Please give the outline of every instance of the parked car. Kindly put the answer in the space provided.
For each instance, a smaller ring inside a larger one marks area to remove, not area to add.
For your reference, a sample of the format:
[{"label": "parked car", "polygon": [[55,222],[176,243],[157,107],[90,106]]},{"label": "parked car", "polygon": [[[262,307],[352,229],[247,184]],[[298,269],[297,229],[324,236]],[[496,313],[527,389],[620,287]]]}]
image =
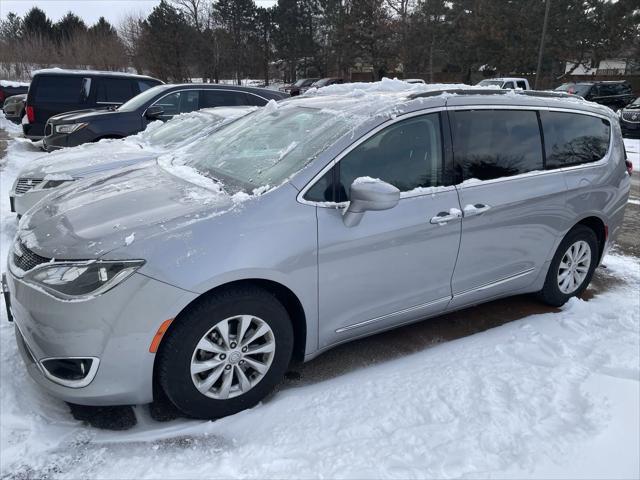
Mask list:
[{"label": "parked car", "polygon": [[251,407],[273,390],[293,359],[308,361],[337,344],[500,297],[535,292],[545,302],[558,307],[585,290],[601,260],[620,232],[631,182],[616,116],[606,107],[542,93],[465,90],[417,93],[408,85],[407,90],[375,97],[321,94],[271,105],[245,116],[176,155],[161,156],[154,164],[84,180],[53,195],[24,216],[9,254],[5,288],[15,323],[17,342],[29,374],[52,395],[73,403],[93,405],[139,404],[149,402],[161,388],[182,412],[194,417],[217,418]]},{"label": "parked car", "polygon": [[28,123],[23,123],[23,132],[26,137],[33,140],[40,140],[44,135],[45,124],[49,118],[60,113],[83,109],[96,108],[106,109],[116,107],[142,92],[152,87],[164,83],[159,80],[146,76],[117,72],[106,72],[86,70],[65,70],[57,68],[35,71],[34,73],[27,97],[26,112]]},{"label": "parked car", "polygon": [[625,81],[594,81],[592,82],[566,83],[556,88],[555,91],[561,91],[580,96],[587,100],[604,105],[615,111],[625,107],[633,101],[635,97],[632,92],[631,85]]},{"label": "parked car", "polygon": [[411,84],[425,84],[425,81],[422,79],[417,78],[415,79],[409,78],[411,79],[404,79],[405,82]]},{"label": "parked car", "polygon": [[295,82],[293,84],[287,85],[281,88],[280,91],[284,93],[288,93],[291,96],[295,96],[300,95],[302,88],[306,89],[319,79],[317,78],[302,78],[304,79],[299,79]]},{"label": "parked car", "polygon": [[640,96],[631,103],[619,111],[620,124],[623,136],[627,138],[640,138]]},{"label": "parked car", "polygon": [[160,85],[147,90],[116,109],[104,110],[87,110],[72,112],[51,117],[47,122],[43,144],[44,148],[49,151],[96,141],[106,138],[122,138],[143,130],[149,122],[156,120],[165,121],[180,113],[185,113],[200,109],[221,106],[263,106],[270,100],[281,100],[288,95],[271,90],[237,86],[212,84],[173,84],[171,85]]},{"label": "parked car", "polygon": [[493,87],[497,87],[503,89],[511,89],[530,90],[531,88],[529,83],[527,79],[523,78],[515,77],[506,77],[504,78],[499,78],[485,79],[477,83],[478,86]]},{"label": "parked car", "polygon": [[22,94],[26,94],[29,87],[29,83],[23,82],[17,82],[4,80],[0,80],[0,104],[4,103],[7,98],[12,96]]},{"label": "parked car", "polygon": [[304,93],[311,88],[320,88],[335,84],[341,84],[345,81],[341,78],[331,77],[323,78],[316,81],[310,85],[305,87],[300,87],[300,94]]},{"label": "parked car", "polygon": [[9,194],[11,211],[16,212],[19,218],[30,208],[46,196],[81,179],[100,174],[110,170],[129,166],[151,160],[168,151],[175,151],[201,139],[205,138],[226,123],[258,108],[247,106],[212,108],[178,115],[171,120],[158,126],[153,124],[141,133],[122,139],[107,140],[75,148],[56,151],[30,163],[19,173]]},{"label": "parked car", "polygon": [[3,111],[6,118],[11,121],[15,123],[20,123],[25,114],[25,106],[27,93],[10,96],[4,102],[3,107]]}]

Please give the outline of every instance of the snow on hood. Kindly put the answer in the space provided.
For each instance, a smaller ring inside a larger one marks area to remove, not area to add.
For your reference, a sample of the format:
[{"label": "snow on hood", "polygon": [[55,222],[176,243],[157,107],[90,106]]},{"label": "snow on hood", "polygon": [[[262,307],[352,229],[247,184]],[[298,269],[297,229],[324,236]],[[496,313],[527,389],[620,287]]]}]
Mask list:
[{"label": "snow on hood", "polygon": [[99,257],[115,249],[129,246],[134,241],[138,242],[160,234],[164,235],[189,226],[195,222],[221,215],[240,206],[244,202],[262,193],[229,195],[215,182],[195,172],[184,171],[190,167],[180,166],[174,171],[168,171],[152,161],[86,179],[61,190],[29,211],[20,222],[18,236],[27,247],[46,258],[79,259],[90,259]]}]

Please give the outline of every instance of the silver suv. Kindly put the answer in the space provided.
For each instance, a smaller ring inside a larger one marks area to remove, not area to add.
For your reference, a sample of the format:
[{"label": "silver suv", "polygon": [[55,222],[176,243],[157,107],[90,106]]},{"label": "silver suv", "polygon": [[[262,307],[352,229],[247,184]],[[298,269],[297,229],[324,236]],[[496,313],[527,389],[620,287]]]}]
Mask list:
[{"label": "silver suv", "polygon": [[530,292],[556,307],[585,290],[598,264],[620,230],[630,185],[618,120],[609,108],[559,95],[498,90],[414,93],[410,91],[365,96],[317,94],[270,105],[237,120],[178,155],[167,154],[145,168],[125,169],[77,182],[25,214],[10,255],[6,281],[20,349],[32,378],[52,394],[73,403],[98,405],[150,403],[157,387],[186,415],[204,418],[223,417],[254,405],[274,388],[292,360],[309,360],[340,343],[497,298]]}]

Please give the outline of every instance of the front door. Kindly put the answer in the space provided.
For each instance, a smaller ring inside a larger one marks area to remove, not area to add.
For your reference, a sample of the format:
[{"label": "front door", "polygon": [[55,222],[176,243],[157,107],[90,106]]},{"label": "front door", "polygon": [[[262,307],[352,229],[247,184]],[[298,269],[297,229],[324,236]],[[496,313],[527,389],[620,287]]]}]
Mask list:
[{"label": "front door", "polygon": [[451,299],[450,282],[459,246],[461,223],[458,197],[455,187],[449,185],[443,138],[444,127],[439,112],[399,120],[375,134],[347,154],[317,184],[317,190],[332,188],[337,202],[347,201],[350,186],[356,178],[369,177],[380,179],[399,188],[402,196],[398,206],[385,211],[367,212],[358,225],[349,228],[344,224],[341,209],[318,206],[319,344],[320,348],[357,336],[363,335],[443,311]]}]

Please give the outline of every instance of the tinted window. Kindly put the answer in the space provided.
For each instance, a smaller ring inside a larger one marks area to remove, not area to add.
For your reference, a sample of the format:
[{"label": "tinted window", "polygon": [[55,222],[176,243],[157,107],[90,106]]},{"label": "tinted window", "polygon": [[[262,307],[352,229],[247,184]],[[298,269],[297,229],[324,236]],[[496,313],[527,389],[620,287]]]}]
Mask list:
[{"label": "tinted window", "polygon": [[513,89],[514,87],[514,86],[513,82],[509,81],[504,84],[502,88],[507,89]]},{"label": "tinted window", "polygon": [[40,76],[37,83],[35,95],[35,102],[66,103],[76,103],[80,102],[82,97],[83,77],[77,76],[62,75],[58,76]]},{"label": "tinted window", "polygon": [[206,108],[224,106],[230,106],[245,105],[244,96],[244,92],[235,92],[216,90],[203,90],[203,104],[202,108]]},{"label": "tinted window", "polygon": [[131,80],[127,79],[103,78],[99,80],[96,102],[118,103],[122,103],[124,102],[133,96]]},{"label": "tinted window", "polygon": [[[442,185],[443,161],[440,119],[438,114],[430,114],[401,121],[386,128],[361,144],[339,161],[339,178],[335,197],[336,201],[347,201],[352,182],[359,177],[370,177],[379,179],[394,185],[402,191],[408,191],[421,187]],[[330,200],[332,197],[330,189],[332,172],[328,172],[310,191],[306,198],[318,201]]]},{"label": "tinted window", "polygon": [[137,83],[139,90],[140,93],[145,91],[154,86],[158,85],[158,83],[156,82],[152,82],[144,80],[138,80]]},{"label": "tinted window", "polygon": [[476,110],[474,111],[457,111],[453,113],[454,133],[454,155],[457,167],[462,170],[463,179],[473,179],[486,180],[510,176],[543,169],[542,147],[536,111],[498,110]]},{"label": "tinted window", "polygon": [[182,113],[187,113],[199,109],[199,91],[195,90],[188,91],[180,91],[167,95],[156,102],[152,105],[162,106],[164,110],[163,116],[173,116]]},{"label": "tinted window", "polygon": [[606,121],[597,117],[572,113],[556,112],[541,112],[541,117],[545,141],[546,157],[546,167],[550,169],[596,161],[604,157],[608,149],[610,133],[610,126]]},{"label": "tinted window", "polygon": [[526,90],[526,85],[524,81],[517,81],[517,87],[524,90],[525,88]]},{"label": "tinted window", "polygon": [[618,94],[616,85],[611,85],[603,84],[598,86],[598,95],[601,96],[610,96]]},{"label": "tinted window", "polygon": [[266,105],[267,102],[268,101],[264,99],[255,95],[247,93],[244,93],[243,96],[244,101],[243,105],[254,106],[262,106]]}]

